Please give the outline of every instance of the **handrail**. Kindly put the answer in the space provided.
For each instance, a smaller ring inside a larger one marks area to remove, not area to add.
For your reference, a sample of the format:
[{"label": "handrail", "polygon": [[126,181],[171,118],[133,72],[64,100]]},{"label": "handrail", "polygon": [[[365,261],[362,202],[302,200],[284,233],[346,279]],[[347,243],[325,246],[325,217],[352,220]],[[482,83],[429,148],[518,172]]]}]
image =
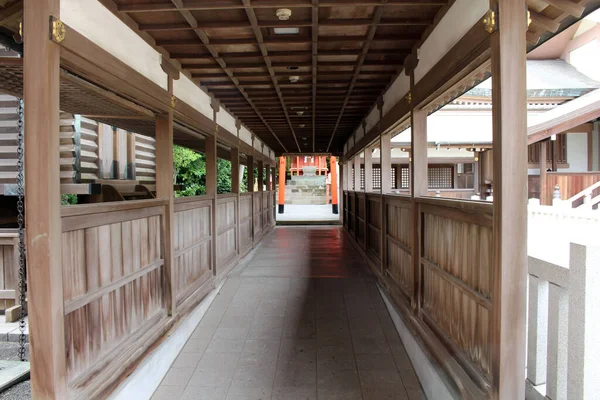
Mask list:
[{"label": "handrail", "polygon": [[580,192],[576,194],[570,198],[565,201],[569,203],[572,205],[574,201],[575,201],[585,196],[589,193],[600,187],[600,180],[592,185],[586,188]]},{"label": "handrail", "polygon": [[175,198],[175,204],[179,204],[183,203],[200,201],[205,200],[211,200],[215,197],[211,196],[205,195],[198,195],[196,196],[191,196],[181,197]]},{"label": "handrail", "polygon": [[161,206],[167,205],[168,200],[165,198],[160,198],[156,199],[151,199],[111,202],[90,204],[68,205],[61,207],[61,218],[92,214],[131,210]]}]

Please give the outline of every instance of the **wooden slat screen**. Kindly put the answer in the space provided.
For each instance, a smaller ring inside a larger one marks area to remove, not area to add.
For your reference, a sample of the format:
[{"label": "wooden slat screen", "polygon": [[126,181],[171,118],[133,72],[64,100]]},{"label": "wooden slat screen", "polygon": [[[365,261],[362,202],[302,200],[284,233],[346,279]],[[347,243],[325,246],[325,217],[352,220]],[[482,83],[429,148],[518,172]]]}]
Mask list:
[{"label": "wooden slat screen", "polygon": [[173,237],[174,265],[177,299],[178,303],[182,303],[199,287],[212,276],[211,255],[211,217],[212,199],[202,196],[176,199],[174,218],[175,220]]}]

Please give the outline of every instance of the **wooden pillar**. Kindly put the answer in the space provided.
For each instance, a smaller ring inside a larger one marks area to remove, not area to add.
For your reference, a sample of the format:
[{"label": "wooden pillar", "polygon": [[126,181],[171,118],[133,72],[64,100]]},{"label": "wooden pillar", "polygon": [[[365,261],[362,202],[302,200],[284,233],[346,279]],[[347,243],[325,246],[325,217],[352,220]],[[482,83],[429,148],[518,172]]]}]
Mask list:
[{"label": "wooden pillar", "polygon": [[257,169],[258,175],[257,180],[258,192],[263,192],[264,190],[264,164],[262,160],[258,160],[257,163]]},{"label": "wooden pillar", "polygon": [[[412,201],[412,230],[413,234],[412,257],[412,262],[414,278],[413,296],[411,305],[415,313],[419,312],[420,308],[421,290],[421,242],[422,238],[421,233],[421,218],[420,207],[416,199],[422,196],[426,196],[428,187],[427,172],[428,165],[427,158],[427,113],[424,109],[413,108],[411,112],[411,147],[410,190]],[[413,77],[411,73],[411,85],[413,81]]]},{"label": "wooden pillar", "polygon": [[372,159],[373,150],[368,148],[364,152],[364,170],[365,182],[364,189],[365,193],[369,193],[373,191],[373,188]]},{"label": "wooden pillar", "polygon": [[540,171],[539,178],[539,189],[540,195],[539,193],[540,204],[544,205],[546,200],[545,196],[547,189],[547,175],[546,171],[547,167],[547,141],[540,141],[539,144],[539,167]]},{"label": "wooden pillar", "polygon": [[338,203],[338,185],[337,181],[338,177],[337,168],[337,159],[334,155],[330,157],[331,181],[331,190],[332,206],[332,210],[333,214],[339,214]]},{"label": "wooden pillar", "polygon": [[381,194],[390,194],[392,185],[391,171],[392,167],[391,162],[391,134],[387,134],[380,137],[380,157],[381,179]]},{"label": "wooden pillar", "polygon": [[217,139],[216,135],[218,134],[217,115],[219,107],[218,105],[213,105],[213,119],[215,126],[214,135],[207,135],[205,140],[206,178],[206,196],[212,198],[211,213],[211,258],[211,264],[213,271],[213,275],[217,275],[217,257],[216,253],[217,231],[217,155]]},{"label": "wooden pillar", "polygon": [[136,178],[135,152],[136,134],[132,132],[128,132],[127,135],[127,175],[126,179],[135,180]]},{"label": "wooden pillar", "polygon": [[361,171],[360,165],[361,167],[360,158],[360,154],[356,154],[353,161],[354,165],[354,188],[353,190],[357,192],[361,190],[360,185],[361,182],[360,177],[360,169]]},{"label": "wooden pillar", "polygon": [[48,38],[50,16],[59,17],[59,0],[41,0],[36,2],[29,1],[24,4],[24,34],[27,38],[24,44],[23,72],[25,108],[24,112],[26,189],[25,203],[26,213],[26,228],[29,329],[31,350],[31,375],[32,397],[36,399],[67,399],[63,290],[61,244],[61,234],[59,144],[59,47]]},{"label": "wooden pillar", "polygon": [[552,156],[552,170],[553,172],[557,172],[558,164],[558,157],[559,151],[558,144],[557,135],[553,135],[552,140],[551,138]]},{"label": "wooden pillar", "polygon": [[474,172],[474,182],[473,187],[475,194],[477,193],[480,187],[480,156],[480,152],[478,151],[474,151],[473,174]]},{"label": "wooden pillar", "polygon": [[237,254],[239,254],[240,250],[240,185],[240,177],[239,168],[240,164],[239,155],[239,148],[232,148],[230,153],[232,185],[231,192],[237,195],[235,210],[236,234],[235,242]]},{"label": "wooden pillar", "polygon": [[284,213],[285,195],[285,188],[286,166],[286,157],[282,156],[279,159],[279,173],[278,196],[278,213]]},{"label": "wooden pillar", "polygon": [[527,152],[526,42],[523,38],[527,29],[526,0],[491,0],[491,7],[498,12],[496,18],[498,28],[491,37],[493,138],[494,154],[493,172],[494,176],[493,273],[491,327],[491,399],[521,399],[526,390],[524,377],[526,349],[525,332],[527,305],[526,301],[527,289]]},{"label": "wooden pillar", "polygon": [[271,169],[270,165],[267,164],[266,168],[265,169],[265,185],[266,191],[271,191],[271,183],[272,179],[271,178]]},{"label": "wooden pillar", "polygon": [[156,117],[155,127],[156,145],[156,192],[157,198],[165,198],[168,202],[165,210],[164,233],[164,256],[165,264],[164,269],[166,282],[165,286],[170,292],[165,295],[168,300],[168,310],[171,316],[176,314],[176,291],[174,285],[176,281],[176,272],[174,269],[174,257],[172,244],[173,240],[174,224],[173,162],[173,114],[171,110],[165,115],[160,115]]},{"label": "wooden pillar", "polygon": [[254,192],[254,156],[252,155],[247,155],[247,167],[248,171],[247,176],[247,192]]}]

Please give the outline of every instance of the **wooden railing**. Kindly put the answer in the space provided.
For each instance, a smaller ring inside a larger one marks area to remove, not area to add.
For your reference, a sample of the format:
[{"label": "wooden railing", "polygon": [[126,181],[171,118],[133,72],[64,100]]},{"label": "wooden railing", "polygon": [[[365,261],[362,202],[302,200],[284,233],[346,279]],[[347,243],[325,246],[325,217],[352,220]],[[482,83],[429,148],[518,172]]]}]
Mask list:
[{"label": "wooden railing", "polygon": [[[566,172],[548,172],[546,175],[546,189],[544,193],[539,193],[539,185],[540,179],[539,175],[531,175],[528,177],[529,191],[529,198],[539,198],[542,205],[551,205],[555,186],[559,186],[562,201],[569,199],[596,183],[600,181],[600,172],[594,172],[568,173]],[[573,204],[576,207],[583,203],[581,199]],[[597,195],[598,193],[593,194]]]},{"label": "wooden railing", "polygon": [[235,258],[238,249],[237,240],[237,203],[238,201],[237,194],[218,195],[217,208],[217,242],[216,246],[217,250],[217,263],[220,265],[225,265]]},{"label": "wooden railing", "polygon": [[[167,211],[170,203],[165,199],[139,200],[69,206],[62,207],[62,257],[64,313],[64,340],[66,345],[67,381],[70,398],[100,398],[105,396],[172,325],[197,304],[224,274],[259,241],[260,236],[253,236],[253,220],[260,224],[255,231],[262,236],[274,225],[273,212],[274,191],[243,194],[219,194],[216,199],[211,196],[200,196],[175,199],[171,249],[166,248],[168,227]],[[168,260],[172,252],[174,264],[169,267]],[[4,252],[4,242],[0,242],[0,249]],[[258,213],[252,217],[252,209]]]},{"label": "wooden railing", "polygon": [[240,253],[243,254],[247,252],[253,245],[253,193],[244,193],[240,195],[240,216],[239,220],[240,232]]},{"label": "wooden railing", "polygon": [[252,206],[253,212],[253,239],[255,240],[261,236],[263,228],[263,217],[262,219],[263,212],[263,208],[262,204],[263,200],[263,196],[261,192],[255,192],[253,195],[253,202]]},{"label": "wooden railing", "polygon": [[169,284],[173,277],[167,275],[164,266],[164,243],[166,199],[62,207],[62,258],[63,278],[65,359],[67,364],[67,383],[71,398],[95,398],[113,377],[123,373],[141,352],[168,328],[167,311],[170,307]]},{"label": "wooden railing", "polygon": [[[344,192],[344,224],[364,253],[379,281],[429,349],[450,376],[462,384],[456,389],[463,398],[479,398],[489,390],[491,379],[491,346],[490,337],[494,319],[492,315],[492,242],[493,207],[491,203],[427,197],[414,198],[402,195],[387,195]],[[415,249],[418,249],[418,261],[415,262]]]},{"label": "wooden railing", "polygon": [[205,196],[179,198],[175,200],[173,241],[174,257],[174,268],[176,297],[178,305],[182,303],[213,275],[212,270],[212,243],[211,227],[213,198]]}]

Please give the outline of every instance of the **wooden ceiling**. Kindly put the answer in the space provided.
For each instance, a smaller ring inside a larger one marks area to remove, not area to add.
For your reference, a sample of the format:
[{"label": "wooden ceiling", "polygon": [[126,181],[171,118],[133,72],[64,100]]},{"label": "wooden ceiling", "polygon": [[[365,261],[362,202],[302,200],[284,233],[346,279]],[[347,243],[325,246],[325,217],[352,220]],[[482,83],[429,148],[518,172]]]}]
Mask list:
[{"label": "wooden ceiling", "polygon": [[[118,12],[129,16],[163,48],[189,72],[194,80],[212,93],[250,129],[277,152],[340,152],[346,139],[356,129],[383,91],[402,68],[405,58],[420,41],[439,13],[448,4],[448,0],[404,0],[360,1],[318,0],[171,0],[116,0]],[[275,13],[281,7],[292,11],[289,21],[281,21]],[[276,28],[297,28],[297,33],[278,34]],[[293,83],[290,77],[297,77],[298,81]]]}]

